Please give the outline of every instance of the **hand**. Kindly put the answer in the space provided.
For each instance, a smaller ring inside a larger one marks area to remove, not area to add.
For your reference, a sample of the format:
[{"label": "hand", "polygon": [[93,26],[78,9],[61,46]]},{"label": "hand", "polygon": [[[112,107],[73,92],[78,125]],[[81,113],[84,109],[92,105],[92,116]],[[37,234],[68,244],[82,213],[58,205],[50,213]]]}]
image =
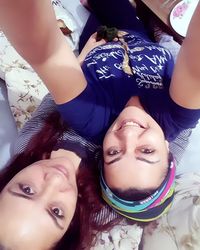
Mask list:
[{"label": "hand", "polygon": [[95,33],[91,35],[81,52],[78,57],[78,59],[81,65],[82,63],[89,52],[96,47],[102,45],[106,43],[107,42],[103,39],[101,39],[101,40],[97,42],[96,40],[96,36],[97,34],[95,31]]}]

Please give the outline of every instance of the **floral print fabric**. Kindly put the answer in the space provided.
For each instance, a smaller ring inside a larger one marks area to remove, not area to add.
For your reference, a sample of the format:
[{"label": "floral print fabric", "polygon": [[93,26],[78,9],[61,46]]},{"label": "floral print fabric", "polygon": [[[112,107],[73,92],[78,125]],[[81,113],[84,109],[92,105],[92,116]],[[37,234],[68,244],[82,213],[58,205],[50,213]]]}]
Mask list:
[{"label": "floral print fabric", "polygon": [[[18,130],[22,128],[25,122],[29,120],[32,115],[33,111],[38,107],[41,101],[48,91],[41,80],[31,67],[17,52],[12,46],[3,33],[0,30],[0,78],[5,80],[7,86],[8,94],[8,99]],[[57,20],[62,20],[71,32],[71,34],[65,36],[67,42],[75,53],[77,49],[80,33],[78,29],[78,25],[70,12],[64,8],[59,0],[52,0],[52,4],[54,9]]]},{"label": "floral print fabric", "polygon": [[143,229],[135,225],[130,226],[124,222],[120,225],[115,226],[111,231],[99,234],[97,244],[91,250],[136,250],[140,249],[145,250],[200,250],[200,172],[183,174],[176,177],[176,192],[172,207],[168,213],[157,220],[151,223]]}]

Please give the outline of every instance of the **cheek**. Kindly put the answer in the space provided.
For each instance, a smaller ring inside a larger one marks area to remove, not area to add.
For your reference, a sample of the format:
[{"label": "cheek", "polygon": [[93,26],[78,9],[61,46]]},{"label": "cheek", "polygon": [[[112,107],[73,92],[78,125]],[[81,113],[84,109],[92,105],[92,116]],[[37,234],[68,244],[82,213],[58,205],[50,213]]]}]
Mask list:
[{"label": "cheek", "polygon": [[109,134],[108,132],[104,138],[103,145],[103,149],[107,149],[107,148],[112,146],[116,146],[120,143],[119,142],[114,133],[115,132],[109,132]]},{"label": "cheek", "polygon": [[[54,225],[50,222],[45,225],[47,227],[40,228],[40,232],[38,235],[36,232],[35,236],[34,233],[31,234],[31,238],[33,239],[37,239],[36,242],[34,240],[31,245],[33,244],[34,245],[34,249],[52,249],[52,245],[53,246],[62,238],[64,234],[67,230],[67,229],[63,231],[56,229]],[[35,246],[37,243],[38,247],[38,248]],[[38,232],[38,228],[37,226],[37,230]],[[34,236],[33,238],[33,234]],[[28,247],[27,249],[29,249]],[[44,233],[41,233],[42,232]]]},{"label": "cheek", "polygon": [[74,190],[74,193],[73,191],[69,197],[68,195],[69,212],[70,210],[72,214],[73,214],[76,208],[77,201],[78,195],[78,194],[77,190]]},{"label": "cheek", "polygon": [[167,148],[168,148],[167,145],[166,141],[163,134],[161,133],[154,133],[154,134],[151,139],[152,139],[152,140],[160,151],[161,152],[166,152]]},{"label": "cheek", "polygon": [[[66,206],[67,213],[66,214],[67,218],[66,219],[66,224],[68,224],[69,225],[72,219],[76,209],[77,203],[78,194],[77,190],[73,190],[69,195],[68,193],[68,196],[64,198],[63,202],[65,202]],[[67,199],[67,204],[66,202]]]},{"label": "cheek", "polygon": [[156,123],[155,125],[154,123],[153,129],[152,129],[155,134],[156,137],[161,139],[161,137],[163,141],[165,138],[164,133],[160,126]]},{"label": "cheek", "polygon": [[150,129],[145,133],[145,137],[143,139],[147,140],[149,142],[147,143],[152,143],[152,145],[159,145],[159,147],[162,145],[164,145],[165,140],[163,132],[158,128],[152,128],[154,129]]},{"label": "cheek", "polygon": [[37,180],[37,179],[42,177],[43,175],[43,167],[38,164],[36,165],[34,164],[32,165],[28,167],[27,167],[18,173],[14,178],[16,177],[21,178],[27,178],[25,177],[32,179]]},{"label": "cheek", "polygon": [[107,132],[104,138],[103,143],[103,149],[105,146],[106,148],[109,140],[109,136],[110,137],[108,132]]},{"label": "cheek", "polygon": [[116,172],[114,172],[109,168],[104,166],[104,177],[106,182],[109,187],[111,187],[115,186],[115,184],[118,180],[119,179],[115,177],[117,177]]}]

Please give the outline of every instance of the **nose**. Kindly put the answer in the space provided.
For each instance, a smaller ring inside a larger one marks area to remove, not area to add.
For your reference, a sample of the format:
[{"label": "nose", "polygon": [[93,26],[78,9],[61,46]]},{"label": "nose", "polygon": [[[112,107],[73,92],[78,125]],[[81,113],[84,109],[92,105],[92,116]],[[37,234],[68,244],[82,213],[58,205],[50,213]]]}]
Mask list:
[{"label": "nose", "polygon": [[138,140],[142,135],[144,132],[146,130],[140,127],[131,126],[127,126],[125,127],[124,127],[119,130],[118,130],[116,135],[121,142],[123,143],[126,148],[126,150],[130,149],[132,151],[134,145],[136,145]]},{"label": "nose", "polygon": [[46,185],[46,191],[48,188],[48,191],[55,191],[64,192],[68,189],[69,185],[67,178],[61,173],[60,173],[57,171],[51,170],[45,174],[44,178]]},{"label": "nose", "polygon": [[122,139],[129,138],[136,138],[141,136],[145,129],[140,127],[132,126],[126,126],[117,131],[117,136]]}]

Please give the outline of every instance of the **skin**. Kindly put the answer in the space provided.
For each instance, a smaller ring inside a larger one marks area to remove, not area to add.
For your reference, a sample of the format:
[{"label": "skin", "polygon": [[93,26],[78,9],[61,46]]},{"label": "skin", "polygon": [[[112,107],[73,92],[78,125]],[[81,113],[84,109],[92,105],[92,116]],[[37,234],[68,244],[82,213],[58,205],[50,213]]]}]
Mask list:
[{"label": "skin", "polygon": [[106,41],[103,39],[99,40],[101,41],[96,41],[96,37],[97,33],[95,31],[95,33],[91,35],[91,36],[88,40],[78,57],[78,60],[80,64],[82,64],[85,58],[90,51],[98,46],[106,44]]},{"label": "skin", "polygon": [[132,188],[141,189],[153,189],[158,187],[164,179],[164,175],[168,166],[168,143],[165,139],[162,129],[152,117],[146,113],[140,104],[138,98],[134,97],[129,102],[126,107],[114,122],[107,132],[103,142],[104,160],[104,172],[106,181],[109,187],[112,188],[124,190]]},{"label": "skin", "polygon": [[[89,41],[87,49],[81,56],[78,62],[57,26],[55,15],[49,0],[36,0],[32,1],[22,0],[0,0],[0,24],[4,32],[9,40],[21,55],[35,70],[48,88],[57,104],[61,104],[70,101],[79,95],[87,87],[87,82],[80,67],[80,63],[83,59],[87,51],[95,46],[93,38]],[[108,131],[104,141],[104,154],[105,162],[107,162],[111,156],[106,153],[109,147],[119,147],[122,153],[123,159],[110,165],[105,163],[105,177],[108,183],[112,187],[119,187],[122,189],[133,187],[142,188],[153,188],[158,186],[161,182],[163,178],[163,174],[167,167],[168,144],[165,140],[162,131],[156,122],[151,119],[146,113],[136,106],[135,108],[128,108],[124,110]],[[171,99],[183,108],[196,109],[200,109],[200,65],[199,61],[200,49],[200,37],[199,32],[200,18],[200,5],[199,3],[190,23],[186,37],[181,47],[177,60],[170,85],[169,90]],[[133,126],[126,126],[122,129],[119,129],[121,119],[137,119],[145,125],[143,129]],[[150,158],[158,162],[154,164],[149,164],[143,161],[139,161],[137,157]],[[153,153],[146,153],[151,151],[153,148]]]},{"label": "skin", "polygon": [[[76,174],[78,161],[80,164],[80,159],[71,153],[64,155],[62,151],[63,150],[51,153],[51,158],[47,160],[41,160],[27,167],[21,171],[5,186],[0,195],[0,205],[1,209],[0,218],[0,242],[7,247],[16,250],[35,249],[39,250],[48,249],[61,239],[64,234],[67,230],[69,226],[75,211],[77,196]],[[69,155],[73,156],[70,159]]]},{"label": "skin", "polygon": [[[104,170],[106,182],[110,188],[112,188],[124,190],[132,188],[141,189],[155,189],[160,185],[164,178],[168,164],[168,143],[165,139],[162,130],[155,120],[150,117],[144,110],[140,103],[138,96],[130,99],[126,107],[109,129],[106,134],[103,145],[104,153]],[[82,62],[87,54],[92,48],[105,43],[105,41],[100,41],[98,45],[95,39],[96,33],[91,36],[79,57],[79,61]],[[134,120],[142,123],[147,129],[143,129],[133,126],[126,126],[120,130],[119,128],[124,120]],[[145,159],[156,163],[150,163],[137,159],[140,158]],[[120,158],[120,161],[112,162],[119,158]],[[156,151],[151,153],[151,150]],[[110,164],[106,163],[114,162]]]}]

